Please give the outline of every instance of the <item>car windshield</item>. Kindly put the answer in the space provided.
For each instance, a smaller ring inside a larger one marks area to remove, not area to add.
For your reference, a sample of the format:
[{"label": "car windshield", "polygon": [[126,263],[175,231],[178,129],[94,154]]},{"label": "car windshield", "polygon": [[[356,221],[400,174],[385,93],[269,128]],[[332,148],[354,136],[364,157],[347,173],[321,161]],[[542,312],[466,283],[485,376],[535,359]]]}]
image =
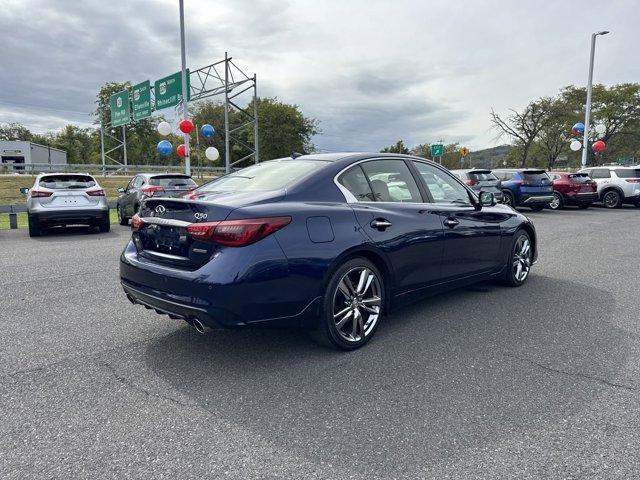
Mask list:
[{"label": "car windshield", "polygon": [[577,183],[587,183],[592,180],[591,179],[586,173],[581,173],[577,174],[572,174],[568,175],[569,179],[574,182]]},{"label": "car windshield", "polygon": [[169,187],[194,187],[197,185],[195,181],[189,177],[173,176],[156,176],[149,179],[149,184],[153,186]]},{"label": "car windshield", "polygon": [[39,181],[39,186],[43,188],[52,189],[80,189],[89,188],[95,186],[96,184],[95,180],[90,176],[84,175],[48,175],[42,177]]},{"label": "car windshield", "polygon": [[222,177],[204,185],[197,189],[198,192],[251,192],[279,190],[286,187],[326,165],[325,161],[295,160],[279,160],[266,162],[246,168]]},{"label": "car windshield", "polygon": [[640,178],[640,169],[634,169],[628,168],[630,169],[616,169],[615,171],[616,175],[620,178]]},{"label": "car windshield", "polygon": [[482,181],[497,181],[498,179],[492,172],[487,170],[488,171],[476,171],[468,172],[469,179],[474,180],[479,182]]}]

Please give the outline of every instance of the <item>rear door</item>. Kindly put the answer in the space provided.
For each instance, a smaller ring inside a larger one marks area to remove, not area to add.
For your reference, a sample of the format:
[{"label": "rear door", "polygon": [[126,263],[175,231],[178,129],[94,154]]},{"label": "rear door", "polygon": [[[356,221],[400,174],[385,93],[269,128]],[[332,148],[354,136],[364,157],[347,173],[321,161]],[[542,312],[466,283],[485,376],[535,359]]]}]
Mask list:
[{"label": "rear door", "polygon": [[520,173],[522,177],[521,192],[531,196],[538,196],[551,195],[553,192],[553,187],[552,182],[548,174],[544,170],[536,169],[522,170]]},{"label": "rear door", "polygon": [[427,208],[431,215],[437,216],[442,224],[444,233],[444,247],[442,269],[442,276],[445,280],[459,278],[492,270],[500,265],[501,223],[507,219],[508,215],[485,208],[477,211],[471,200],[472,193],[454,177],[444,170],[428,163],[414,160],[413,165],[417,170],[431,197],[431,202]]},{"label": "rear door", "polygon": [[372,240],[373,244],[386,254],[394,270],[395,283],[399,293],[415,290],[439,281],[441,274],[441,265],[443,249],[443,228],[439,217],[428,210],[416,180],[404,159],[371,159],[355,165],[341,174],[338,180],[353,196],[350,203],[365,234]]},{"label": "rear door", "polygon": [[57,175],[46,175],[40,178],[37,188],[51,192],[52,195],[36,198],[43,208],[60,209],[78,209],[96,207],[99,203],[101,197],[88,195],[87,190],[97,189],[100,187],[92,176],[80,174],[59,174]]},{"label": "rear door", "polygon": [[136,175],[131,181],[126,190],[124,198],[125,214],[127,217],[131,217],[137,213],[136,208],[138,201],[138,193],[144,184],[144,177],[140,175]]}]

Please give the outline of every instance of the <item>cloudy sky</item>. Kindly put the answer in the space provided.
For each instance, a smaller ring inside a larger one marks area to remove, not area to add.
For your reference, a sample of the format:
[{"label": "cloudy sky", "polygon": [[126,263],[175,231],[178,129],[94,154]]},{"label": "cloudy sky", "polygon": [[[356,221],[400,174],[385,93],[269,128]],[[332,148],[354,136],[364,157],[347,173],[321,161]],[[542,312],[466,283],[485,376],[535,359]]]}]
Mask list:
[{"label": "cloudy sky", "polygon": [[[498,144],[488,120],[491,107],[500,112],[521,107],[533,98],[556,93],[561,86],[586,83],[590,32],[606,29],[613,33],[597,40],[595,81],[608,84],[640,81],[640,62],[637,51],[640,40],[640,12],[636,0],[534,1],[480,0],[321,0],[186,0],[187,60],[192,69],[215,62],[228,51],[240,68],[258,75],[259,94],[300,105],[305,114],[318,118],[323,133],[313,140],[323,150],[377,150],[402,138],[408,146],[436,140],[457,141],[474,149]],[[38,132],[59,128],[66,123],[89,125],[96,92],[106,81],[153,80],[180,69],[178,0],[0,0],[0,29],[3,41],[0,69],[0,122],[19,122]]]}]

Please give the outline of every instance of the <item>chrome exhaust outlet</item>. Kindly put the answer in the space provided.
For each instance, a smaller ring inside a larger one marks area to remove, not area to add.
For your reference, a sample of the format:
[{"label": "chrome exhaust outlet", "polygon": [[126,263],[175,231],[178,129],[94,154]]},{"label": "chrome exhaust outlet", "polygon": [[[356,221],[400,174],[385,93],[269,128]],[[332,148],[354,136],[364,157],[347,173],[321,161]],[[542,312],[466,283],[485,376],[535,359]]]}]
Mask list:
[{"label": "chrome exhaust outlet", "polygon": [[193,318],[191,321],[192,326],[193,326],[198,333],[203,334],[205,333],[205,327],[203,323],[199,320],[197,318]]}]

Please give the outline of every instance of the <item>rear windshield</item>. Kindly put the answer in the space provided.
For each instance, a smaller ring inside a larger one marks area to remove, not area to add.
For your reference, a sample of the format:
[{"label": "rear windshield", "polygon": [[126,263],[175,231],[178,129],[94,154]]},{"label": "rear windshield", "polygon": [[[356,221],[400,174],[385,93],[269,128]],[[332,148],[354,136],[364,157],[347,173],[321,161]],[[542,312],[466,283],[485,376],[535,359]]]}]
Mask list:
[{"label": "rear windshield", "polygon": [[581,173],[577,174],[572,174],[568,175],[569,179],[574,182],[577,183],[587,183],[591,181],[591,178],[585,173]]},{"label": "rear windshield", "polygon": [[41,178],[38,186],[49,189],[82,189],[92,187],[96,185],[95,181],[91,176],[83,175],[48,175]]},{"label": "rear windshield", "polygon": [[525,180],[531,183],[549,183],[550,179],[546,172],[542,171],[534,170],[532,171],[524,171],[523,174]]},{"label": "rear windshield", "polygon": [[170,187],[193,187],[197,185],[195,181],[188,177],[164,176],[156,176],[149,179],[149,184],[153,186]]},{"label": "rear windshield", "polygon": [[468,173],[469,179],[477,181],[496,181],[499,179],[490,171],[474,171]]},{"label": "rear windshield", "polygon": [[616,169],[615,171],[616,175],[620,178],[640,178],[640,169],[634,169],[628,168],[630,169]]},{"label": "rear windshield", "polygon": [[325,161],[293,160],[282,160],[278,161],[271,161],[248,167],[215,180],[196,189],[200,192],[251,192],[279,190],[288,186],[326,165]]}]

